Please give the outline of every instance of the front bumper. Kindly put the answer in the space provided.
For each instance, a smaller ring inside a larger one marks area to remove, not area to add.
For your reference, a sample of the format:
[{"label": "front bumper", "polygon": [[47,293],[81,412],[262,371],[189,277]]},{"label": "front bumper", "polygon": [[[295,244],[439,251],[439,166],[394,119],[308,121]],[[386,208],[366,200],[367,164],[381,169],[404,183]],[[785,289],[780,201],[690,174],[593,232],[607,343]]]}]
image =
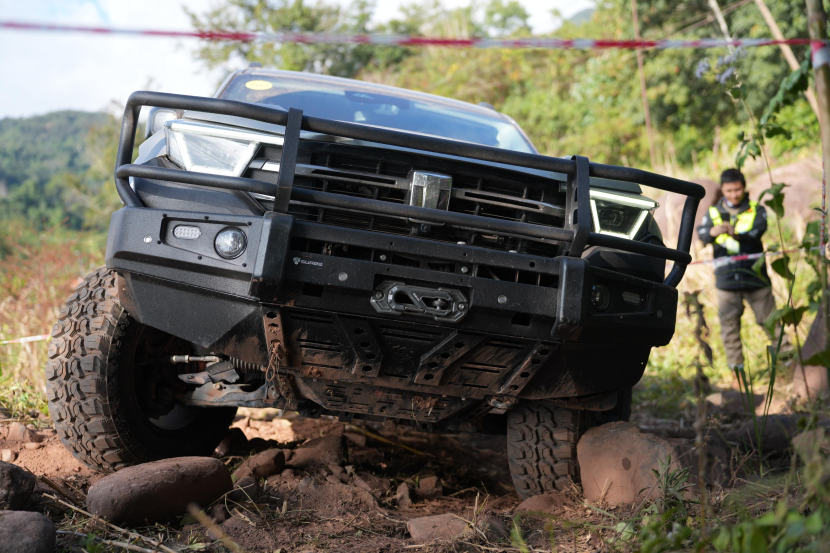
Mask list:
[{"label": "front bumper", "polygon": [[[641,372],[651,347],[667,344],[674,332],[677,297],[675,288],[593,267],[581,258],[544,258],[472,247],[294,221],[290,216],[270,213],[260,217],[125,207],[112,215],[106,258],[107,266],[125,276],[124,303],[137,320],[210,349],[258,365],[268,365],[268,347],[275,337],[268,333],[268,313],[309,313],[311,321],[334,314],[341,319],[336,328],[343,330],[346,320],[385,322],[442,336],[447,332],[492,340],[497,338],[532,348],[551,346],[550,361],[580,369],[586,381],[569,392],[591,390],[592,367],[609,371],[627,364]],[[462,296],[467,304],[463,318],[405,313],[379,313],[372,299],[390,281],[423,288],[450,290]],[[297,370],[317,366],[322,372],[339,365],[373,368],[360,376],[380,377],[384,371],[401,374],[392,351],[387,349],[386,361],[365,359],[357,345],[345,339],[342,355],[321,360],[319,352],[301,345],[309,333],[325,334],[326,330],[305,322],[280,335],[288,351],[294,350]],[[215,234],[229,225],[245,231],[249,245],[241,257],[225,261],[212,249]],[[538,277],[527,279],[546,286],[483,278],[484,269],[514,268],[521,265]],[[615,297],[607,311],[599,313],[590,304],[590,291],[595,283],[603,283]],[[440,263],[440,270],[393,264],[394,257],[416,258],[426,256]],[[181,224],[200,228],[199,239],[175,238],[174,229]],[[367,252],[368,260],[342,257],[343,246]],[[327,249],[330,255],[308,252],[307,243],[337,245]],[[561,382],[547,382],[544,393],[558,394],[567,387]],[[636,304],[622,300],[624,295],[642,299]],[[416,375],[420,359],[411,362]]]}]

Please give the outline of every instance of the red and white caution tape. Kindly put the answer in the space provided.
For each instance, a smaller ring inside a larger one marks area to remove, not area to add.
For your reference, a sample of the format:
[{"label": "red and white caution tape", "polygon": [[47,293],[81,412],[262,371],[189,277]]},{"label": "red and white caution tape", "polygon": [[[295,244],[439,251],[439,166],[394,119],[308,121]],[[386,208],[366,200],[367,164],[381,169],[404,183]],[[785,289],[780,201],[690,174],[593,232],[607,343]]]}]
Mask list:
[{"label": "red and white caution tape", "polygon": [[517,49],[537,48],[548,49],[626,49],[649,48],[658,49],[744,47],[744,48],[777,45],[803,46],[810,45],[813,52],[827,50],[827,41],[813,41],[807,38],[797,38],[780,40],[754,38],[746,39],[648,40],[569,39],[541,37],[517,38],[471,38],[467,39],[413,36],[409,35],[300,33],[282,32],[256,32],[209,30],[189,30],[185,31],[64,25],[0,20],[0,29],[27,31],[66,32],[176,38],[193,38],[216,41],[271,43],[384,45],[389,46],[439,46],[463,48],[494,48]]},{"label": "red and white caution tape", "polygon": [[38,335],[20,338],[10,340],[6,340],[0,341],[0,345],[16,344],[20,344],[41,341],[48,340],[50,337],[50,335],[46,334],[44,335]]},{"label": "red and white caution tape", "polygon": [[783,255],[788,254],[809,251],[805,249],[795,249],[791,250],[774,252],[765,252],[750,254],[744,254],[732,256],[720,257],[712,259],[692,261],[689,265],[706,264],[714,264],[716,268],[734,262],[749,260],[755,260],[762,257]]}]

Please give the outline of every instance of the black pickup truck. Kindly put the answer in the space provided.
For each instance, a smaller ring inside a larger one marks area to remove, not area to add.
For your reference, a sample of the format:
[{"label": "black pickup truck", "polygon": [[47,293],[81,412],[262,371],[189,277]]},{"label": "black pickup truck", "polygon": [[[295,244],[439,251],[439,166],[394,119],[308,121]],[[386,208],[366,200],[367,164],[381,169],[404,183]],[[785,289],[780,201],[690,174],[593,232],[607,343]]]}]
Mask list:
[{"label": "black pickup truck", "polygon": [[[629,417],[632,388],[641,378],[652,347],[668,344],[675,330],[677,287],[686,267],[701,186],[635,169],[596,164],[581,156],[558,158],[541,155],[514,121],[490,107],[358,81],[253,67],[232,74],[212,99],[141,91],[128,98],[114,176],[124,207],[111,216],[105,267],[89,275],[67,302],[53,331],[47,368],[49,408],[63,443],[84,463],[103,471],[164,457],[210,454],[226,433],[238,407],[270,407],[320,415],[411,425],[425,431],[506,433],[513,480],[521,497],[559,488],[579,476],[574,452],[580,433],[592,425]],[[675,249],[666,247],[652,215],[657,203],[643,195],[640,185],[687,196]],[[137,160],[132,160],[141,106],[152,106]]]}]

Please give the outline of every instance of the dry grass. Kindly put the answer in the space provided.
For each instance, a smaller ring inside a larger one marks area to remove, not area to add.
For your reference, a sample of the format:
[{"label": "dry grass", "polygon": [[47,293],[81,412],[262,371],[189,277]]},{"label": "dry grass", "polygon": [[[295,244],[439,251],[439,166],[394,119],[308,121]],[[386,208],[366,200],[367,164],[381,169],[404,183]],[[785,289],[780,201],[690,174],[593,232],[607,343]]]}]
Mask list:
[{"label": "dry grass", "polygon": [[[34,232],[18,221],[0,222],[0,342],[33,335],[49,334],[63,303],[83,276],[104,262],[105,236],[100,233],[74,232],[59,228],[40,233]],[[43,370],[47,356],[48,340],[30,343],[0,345],[0,378],[17,382],[28,381],[38,390],[43,390],[44,381]]]}]

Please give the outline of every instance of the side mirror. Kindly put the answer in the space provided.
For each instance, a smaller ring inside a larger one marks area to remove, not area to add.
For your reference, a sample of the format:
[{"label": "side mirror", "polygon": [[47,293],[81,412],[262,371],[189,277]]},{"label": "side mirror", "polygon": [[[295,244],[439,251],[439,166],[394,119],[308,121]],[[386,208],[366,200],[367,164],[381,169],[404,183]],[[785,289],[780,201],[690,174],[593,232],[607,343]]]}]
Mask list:
[{"label": "side mirror", "polygon": [[145,140],[155,134],[164,130],[164,126],[167,121],[181,118],[183,115],[183,110],[177,110],[169,108],[152,107],[149,111],[145,129]]}]

